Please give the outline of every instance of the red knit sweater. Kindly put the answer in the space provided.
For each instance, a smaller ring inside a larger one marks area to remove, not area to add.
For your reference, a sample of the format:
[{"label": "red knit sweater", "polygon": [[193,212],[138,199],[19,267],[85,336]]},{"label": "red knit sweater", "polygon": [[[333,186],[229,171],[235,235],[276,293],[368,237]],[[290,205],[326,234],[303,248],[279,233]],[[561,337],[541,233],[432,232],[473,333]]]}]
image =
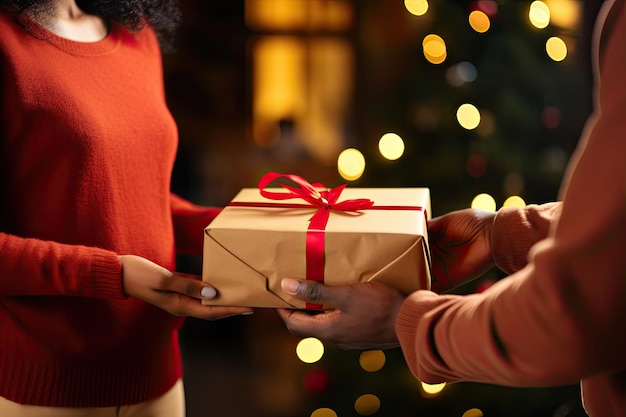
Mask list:
[{"label": "red knit sweater", "polygon": [[201,208],[170,194],[170,179],[177,146],[177,128],[165,104],[160,53],[154,33],[148,29],[132,34],[114,25],[106,39],[93,43],[80,43],[61,38],[32,23],[22,27],[10,14],[0,9],[0,190],[0,396],[16,402],[36,405],[75,407],[124,405],[145,401],[166,392],[182,374],[177,332],[182,320],[142,301],[126,297],[122,290],[120,254],[137,254],[173,270],[176,251],[201,255],[203,229],[216,214],[218,209]]}]

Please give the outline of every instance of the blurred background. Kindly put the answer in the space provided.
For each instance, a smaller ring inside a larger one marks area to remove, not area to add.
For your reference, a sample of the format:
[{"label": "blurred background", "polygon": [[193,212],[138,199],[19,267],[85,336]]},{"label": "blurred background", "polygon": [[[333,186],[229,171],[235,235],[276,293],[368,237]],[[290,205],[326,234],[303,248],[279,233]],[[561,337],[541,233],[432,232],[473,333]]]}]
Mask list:
[{"label": "blurred background", "polygon": [[[433,216],[472,206],[489,210],[556,200],[563,172],[591,108],[590,38],[600,1],[564,0],[526,1],[500,0],[182,0],[183,24],[178,33],[175,52],[164,56],[167,101],[180,129],[180,147],[173,180],[173,191],[199,204],[223,206],[243,187],[253,187],[266,171],[296,174],[327,186],[382,187],[430,187]],[[381,416],[386,417],[583,416],[578,385],[544,389],[521,389],[469,383],[427,386],[412,378],[399,350],[352,352],[316,340],[291,337],[273,310],[257,309],[254,315],[210,322],[188,319],[181,333],[186,375],[188,417],[314,417]],[[503,276],[494,271],[455,292],[479,292]],[[201,260],[180,258],[181,270],[200,274]]]}]

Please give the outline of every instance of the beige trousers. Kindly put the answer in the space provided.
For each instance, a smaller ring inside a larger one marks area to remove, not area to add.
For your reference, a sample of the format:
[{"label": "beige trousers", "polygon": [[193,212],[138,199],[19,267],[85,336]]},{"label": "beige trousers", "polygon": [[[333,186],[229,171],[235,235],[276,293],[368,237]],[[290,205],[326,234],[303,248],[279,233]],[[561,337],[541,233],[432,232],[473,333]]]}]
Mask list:
[{"label": "beige trousers", "polygon": [[134,405],[115,407],[75,408],[47,407],[27,405],[22,405],[0,397],[0,416],[15,417],[185,417],[184,387],[181,379],[170,390],[163,395],[153,400]]}]

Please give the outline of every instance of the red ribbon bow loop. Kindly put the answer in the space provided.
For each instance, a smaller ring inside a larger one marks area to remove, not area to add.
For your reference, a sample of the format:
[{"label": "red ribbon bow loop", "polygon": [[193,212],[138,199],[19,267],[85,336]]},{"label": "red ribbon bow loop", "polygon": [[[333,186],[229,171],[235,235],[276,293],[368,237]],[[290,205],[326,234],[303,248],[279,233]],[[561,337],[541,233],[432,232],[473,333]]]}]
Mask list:
[{"label": "red ribbon bow loop", "polygon": [[[343,184],[329,190],[320,183],[311,184],[300,176],[289,174],[281,174],[274,172],[268,172],[259,180],[258,187],[262,196],[275,200],[301,199],[305,201],[312,207],[317,207],[318,209],[310,220],[306,236],[306,279],[324,282],[325,248],[325,231],[330,215],[331,210],[354,212],[372,207],[375,203],[368,199],[355,199],[338,202],[340,196],[347,184]],[[281,178],[285,178],[295,183],[297,187],[280,182],[276,182],[289,192],[273,192],[266,190],[269,185]],[[307,309],[321,310],[323,305],[307,302]]]}]

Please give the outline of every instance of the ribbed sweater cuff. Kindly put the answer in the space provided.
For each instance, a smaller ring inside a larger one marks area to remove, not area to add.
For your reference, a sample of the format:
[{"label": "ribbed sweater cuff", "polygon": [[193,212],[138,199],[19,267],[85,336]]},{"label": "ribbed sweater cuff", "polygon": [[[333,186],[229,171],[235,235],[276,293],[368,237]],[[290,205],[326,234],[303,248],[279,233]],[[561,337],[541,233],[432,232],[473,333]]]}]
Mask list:
[{"label": "ribbed sweater cuff", "polygon": [[420,364],[418,357],[422,355],[426,355],[435,358],[439,357],[433,340],[428,343],[420,343],[418,348],[418,331],[422,317],[438,305],[447,300],[447,296],[439,296],[432,292],[428,291],[417,291],[409,296],[402,305],[396,321],[396,333],[398,338],[406,361],[409,367],[416,377],[424,382],[427,382],[428,377],[420,373]]},{"label": "ribbed sweater cuff", "polygon": [[92,270],[94,297],[113,299],[123,299],[127,297],[123,290],[122,277],[122,265],[117,255],[113,252],[101,249],[94,248],[91,266]]},{"label": "ribbed sweater cuff", "polygon": [[547,237],[551,226],[560,215],[561,204],[557,202],[538,205],[530,205],[523,208],[503,208],[499,210],[494,219],[491,241],[491,249],[493,258],[498,268],[509,274],[521,269],[528,263],[528,254],[532,246],[541,240]]}]

